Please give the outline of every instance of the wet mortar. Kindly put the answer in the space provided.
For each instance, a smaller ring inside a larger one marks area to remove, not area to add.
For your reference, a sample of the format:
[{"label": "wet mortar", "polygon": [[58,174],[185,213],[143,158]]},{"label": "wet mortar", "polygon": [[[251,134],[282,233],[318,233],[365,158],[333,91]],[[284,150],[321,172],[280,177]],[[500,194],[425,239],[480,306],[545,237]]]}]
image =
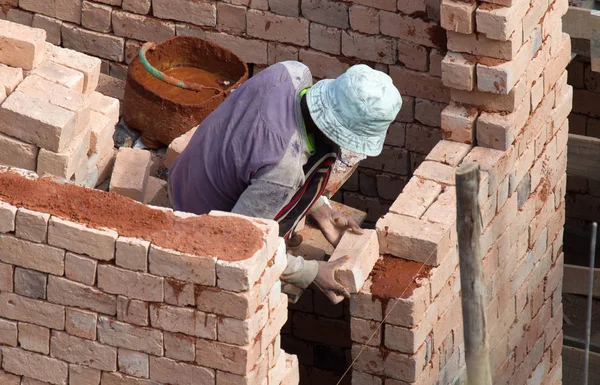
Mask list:
[{"label": "wet mortar", "polygon": [[39,212],[47,213],[63,219],[86,225],[98,229],[107,228],[116,230],[120,236],[144,239],[160,247],[198,256],[213,256],[221,260],[234,261],[248,259],[263,246],[261,230],[246,219],[229,217],[215,217],[206,215],[188,218],[179,218],[171,212],[154,209],[122,196],[68,184],[58,184],[46,178],[31,180],[14,172],[0,173],[0,200],[16,206]]}]

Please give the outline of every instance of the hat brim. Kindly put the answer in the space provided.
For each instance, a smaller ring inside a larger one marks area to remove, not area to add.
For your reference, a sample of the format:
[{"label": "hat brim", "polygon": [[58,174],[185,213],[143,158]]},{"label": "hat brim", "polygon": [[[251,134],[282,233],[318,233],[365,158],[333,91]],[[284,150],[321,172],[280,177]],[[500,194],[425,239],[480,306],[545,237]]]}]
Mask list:
[{"label": "hat brim", "polygon": [[335,116],[334,109],[330,103],[332,99],[328,94],[334,81],[333,79],[326,79],[318,82],[312,86],[306,95],[307,103],[312,119],[325,136],[344,149],[357,153],[373,157],[381,154],[387,131],[379,136],[365,136],[359,135],[345,127]]}]

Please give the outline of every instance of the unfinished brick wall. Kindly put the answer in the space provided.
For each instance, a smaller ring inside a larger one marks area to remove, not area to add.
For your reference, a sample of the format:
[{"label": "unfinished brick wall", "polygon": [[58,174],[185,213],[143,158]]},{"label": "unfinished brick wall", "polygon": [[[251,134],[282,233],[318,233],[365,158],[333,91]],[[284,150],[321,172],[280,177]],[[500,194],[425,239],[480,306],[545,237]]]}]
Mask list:
[{"label": "unfinished brick wall", "polygon": [[0,17],[46,30],[49,42],[102,58],[102,72],[124,79],[127,67],[145,41],[161,41],[177,35],[193,35],[213,41],[233,51],[250,64],[256,73],[266,66],[282,60],[299,60],[308,65],[316,79],[338,76],[354,63],[366,63],[391,75],[402,93],[405,105],[391,129],[381,156],[366,160],[336,199],[367,212],[367,223],[372,226],[388,209],[418,165],[440,139],[440,113],[449,101],[449,91],[442,86],[440,63],[446,52],[446,33],[439,25],[439,0],[361,0],[343,1],[321,0],[258,0],[210,1],[166,0],[106,0],[53,2],[32,0],[4,0]]},{"label": "unfinished brick wall", "polygon": [[[562,241],[565,214],[567,117],[571,109],[573,93],[565,71],[571,52],[570,37],[562,32],[561,16],[566,12],[567,0],[522,2],[498,1],[493,3],[443,0],[441,13],[442,25],[448,29],[448,53],[442,64],[442,79],[451,89],[452,102],[442,113],[442,131],[447,141],[440,142],[421,166],[385,216],[377,222],[382,261],[360,293],[350,301],[354,364],[353,380],[357,384],[453,383],[465,375],[463,331],[460,307],[458,261],[456,249],[454,166],[467,161],[477,161],[483,169],[480,198],[483,225],[481,243],[488,304],[486,314],[494,384],[561,384],[562,315],[561,288],[563,258]],[[390,282],[389,273],[409,271],[421,274],[416,283],[398,273],[398,280]],[[478,143],[471,149],[458,143],[466,140]]]},{"label": "unfinished brick wall", "polygon": [[[40,211],[38,199],[22,202],[6,184],[21,184],[33,189],[38,182],[23,184],[23,176],[7,178],[6,167],[0,171],[0,309],[0,384],[15,385],[28,383],[116,385],[121,384],[151,385],[158,384],[298,384],[298,359],[281,351],[279,333],[287,317],[287,298],[281,292],[279,276],[287,264],[283,242],[277,236],[277,225],[271,221],[252,221],[255,235],[246,242],[258,242],[260,248],[247,258],[243,255],[215,256],[195,255],[163,247],[157,241],[122,236],[112,229],[94,228],[94,215],[107,215],[93,209],[93,200],[111,201],[108,194],[79,187],[44,185],[67,199],[81,202],[73,215],[84,212],[88,226],[73,222],[62,213],[55,215],[57,204]],[[137,218],[145,223],[172,212],[145,208],[148,218]],[[122,210],[132,214],[140,206],[132,201],[123,200]],[[175,213],[189,226],[199,217]],[[212,218],[232,218],[229,214],[211,213]],[[235,218],[229,226],[236,227],[243,219]],[[19,201],[13,205],[2,200]],[[35,180],[36,174],[25,174]]]}]

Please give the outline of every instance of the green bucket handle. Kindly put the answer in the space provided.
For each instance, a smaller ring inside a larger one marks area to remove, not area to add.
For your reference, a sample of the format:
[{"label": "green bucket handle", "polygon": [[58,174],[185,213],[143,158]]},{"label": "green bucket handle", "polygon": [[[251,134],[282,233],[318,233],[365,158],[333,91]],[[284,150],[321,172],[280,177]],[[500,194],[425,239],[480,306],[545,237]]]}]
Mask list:
[{"label": "green bucket handle", "polygon": [[171,85],[184,89],[199,92],[208,89],[214,90],[217,94],[226,92],[223,89],[206,86],[196,83],[188,83],[168,75],[167,75],[153,67],[147,59],[146,56],[147,51],[156,49],[157,45],[151,41],[143,45],[139,52],[139,58],[141,63],[145,70],[153,76]]}]

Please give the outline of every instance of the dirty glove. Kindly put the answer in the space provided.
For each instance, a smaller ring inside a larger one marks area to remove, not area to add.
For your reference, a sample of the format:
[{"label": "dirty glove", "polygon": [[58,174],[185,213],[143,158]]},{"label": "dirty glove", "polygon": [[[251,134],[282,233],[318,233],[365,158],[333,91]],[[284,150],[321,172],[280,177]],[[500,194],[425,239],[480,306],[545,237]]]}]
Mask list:
[{"label": "dirty glove", "polygon": [[363,234],[364,232],[353,218],[342,213],[337,212],[332,209],[326,204],[322,204],[310,214],[318,224],[324,236],[333,246],[337,246],[346,230],[350,229],[357,234]]},{"label": "dirty glove", "polygon": [[350,298],[350,295],[346,288],[335,279],[335,271],[344,265],[347,261],[347,257],[330,262],[319,261],[319,270],[313,282],[333,304],[337,304],[345,298]]}]

